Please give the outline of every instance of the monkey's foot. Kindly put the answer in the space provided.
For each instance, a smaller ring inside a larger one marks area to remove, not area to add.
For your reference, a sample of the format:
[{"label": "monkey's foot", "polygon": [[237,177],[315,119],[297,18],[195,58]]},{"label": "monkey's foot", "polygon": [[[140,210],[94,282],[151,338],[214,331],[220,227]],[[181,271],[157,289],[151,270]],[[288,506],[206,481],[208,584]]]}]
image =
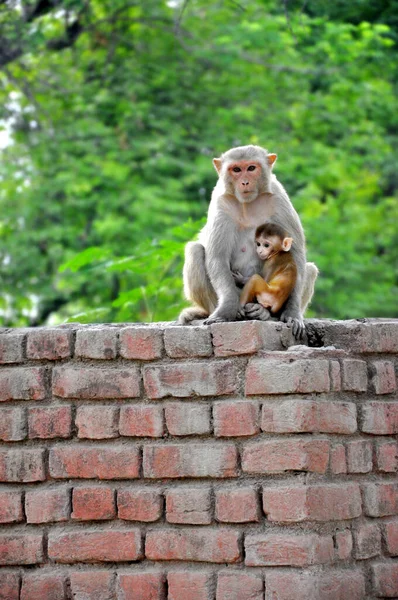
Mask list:
[{"label": "monkey's foot", "polygon": [[215,323],[228,322],[235,321],[239,319],[238,315],[241,307],[240,307],[238,299],[236,299],[236,302],[230,302],[223,305],[216,309],[204,322],[205,325],[209,325]]},{"label": "monkey's foot", "polygon": [[208,316],[208,312],[207,312],[199,307],[188,307],[183,310],[180,314],[178,320],[179,324],[184,325],[188,325],[194,320],[203,319]]},{"label": "monkey's foot", "polygon": [[270,311],[258,303],[249,303],[244,306],[245,310],[246,318],[250,319],[257,320],[267,321],[271,315]]},{"label": "monkey's foot", "polygon": [[305,332],[305,326],[304,322],[302,318],[299,318],[287,317],[286,320],[282,318],[280,319],[283,321],[290,327],[291,327],[294,337],[298,339],[302,338]]},{"label": "monkey's foot", "polygon": [[244,320],[248,317],[246,317],[245,307],[241,306],[240,307],[238,310],[237,316],[237,320]]},{"label": "monkey's foot", "polygon": [[203,321],[203,325],[210,325],[216,323],[228,322],[227,321],[227,320],[221,317],[213,316],[215,317],[210,317],[206,319]]}]

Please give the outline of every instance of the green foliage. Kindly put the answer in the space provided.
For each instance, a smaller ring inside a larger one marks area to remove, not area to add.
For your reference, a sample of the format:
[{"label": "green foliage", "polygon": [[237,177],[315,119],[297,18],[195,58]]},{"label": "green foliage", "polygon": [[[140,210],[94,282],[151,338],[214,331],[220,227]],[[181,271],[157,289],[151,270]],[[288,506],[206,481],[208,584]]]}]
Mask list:
[{"label": "green foliage", "polygon": [[210,159],[233,145],[257,143],[280,155],[275,172],[288,191],[305,225],[309,256],[322,270],[310,314],[322,317],[398,316],[398,218],[396,52],[394,27],[398,12],[397,3],[378,0],[379,11],[364,1],[330,3],[269,0],[210,2],[202,0],[178,1],[64,0],[41,14],[33,1],[24,3],[25,13],[13,3],[0,4],[0,126],[11,128],[11,143],[0,152],[0,278],[3,290],[0,319],[5,325],[55,323],[63,320],[106,321],[157,320],[174,319],[182,306],[181,274],[184,244],[200,229],[216,176]]}]

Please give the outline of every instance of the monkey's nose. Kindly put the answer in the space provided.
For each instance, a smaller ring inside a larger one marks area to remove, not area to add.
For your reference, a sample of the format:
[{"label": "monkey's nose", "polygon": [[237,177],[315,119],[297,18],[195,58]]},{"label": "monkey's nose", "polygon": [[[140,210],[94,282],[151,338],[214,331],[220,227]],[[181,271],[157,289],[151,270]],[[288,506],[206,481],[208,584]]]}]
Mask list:
[{"label": "monkey's nose", "polygon": [[242,181],[241,184],[242,182],[242,186],[246,186],[250,184],[249,183],[248,181]]}]

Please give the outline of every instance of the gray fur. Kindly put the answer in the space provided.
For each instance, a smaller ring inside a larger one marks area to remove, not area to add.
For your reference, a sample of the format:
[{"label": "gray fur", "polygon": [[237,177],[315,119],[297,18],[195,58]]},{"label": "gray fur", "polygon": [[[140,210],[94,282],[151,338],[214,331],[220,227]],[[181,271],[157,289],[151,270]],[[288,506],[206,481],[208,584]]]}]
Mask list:
[{"label": "gray fur", "polygon": [[[214,189],[209,207],[207,223],[200,233],[198,242],[187,244],[184,271],[184,289],[186,297],[201,309],[201,314],[209,315],[207,323],[236,320],[239,316],[239,290],[236,286],[231,271],[239,271],[244,277],[261,272],[261,263],[255,250],[254,237],[256,228],[266,221],[271,221],[281,226],[293,240],[292,253],[296,263],[298,272],[297,283],[282,312],[281,321],[292,322],[295,335],[303,332],[302,310],[308,305],[313,293],[317,269],[313,263],[306,264],[306,256],[304,232],[299,218],[284,188],[273,174],[267,159],[268,152],[259,146],[250,145],[230,149],[221,156],[222,166],[217,184]],[[241,160],[251,160],[261,163],[262,173],[257,196],[252,200],[246,202],[235,194],[227,173],[228,163]],[[180,322],[187,323],[192,313],[186,310],[180,316]]]}]

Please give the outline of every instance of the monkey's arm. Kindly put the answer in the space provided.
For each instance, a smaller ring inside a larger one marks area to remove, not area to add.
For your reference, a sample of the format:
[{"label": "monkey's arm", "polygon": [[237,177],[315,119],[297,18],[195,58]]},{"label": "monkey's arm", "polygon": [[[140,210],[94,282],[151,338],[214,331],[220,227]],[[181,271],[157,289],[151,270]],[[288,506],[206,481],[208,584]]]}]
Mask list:
[{"label": "monkey's arm", "polygon": [[299,280],[286,302],[280,318],[281,321],[285,322],[292,327],[293,335],[297,338],[301,338],[305,331],[305,327],[301,307],[302,284]]},{"label": "monkey's arm", "polygon": [[237,286],[243,288],[245,284],[249,281],[250,277],[251,276],[244,276],[238,271],[232,271],[232,275]]},{"label": "monkey's arm", "polygon": [[209,324],[217,322],[230,321],[236,320],[243,311],[240,309],[238,292],[230,268],[230,261],[235,242],[235,224],[229,216],[220,210],[215,217],[210,229],[206,251],[206,266],[209,277],[218,299],[218,305],[215,311],[205,320],[204,324]]}]

